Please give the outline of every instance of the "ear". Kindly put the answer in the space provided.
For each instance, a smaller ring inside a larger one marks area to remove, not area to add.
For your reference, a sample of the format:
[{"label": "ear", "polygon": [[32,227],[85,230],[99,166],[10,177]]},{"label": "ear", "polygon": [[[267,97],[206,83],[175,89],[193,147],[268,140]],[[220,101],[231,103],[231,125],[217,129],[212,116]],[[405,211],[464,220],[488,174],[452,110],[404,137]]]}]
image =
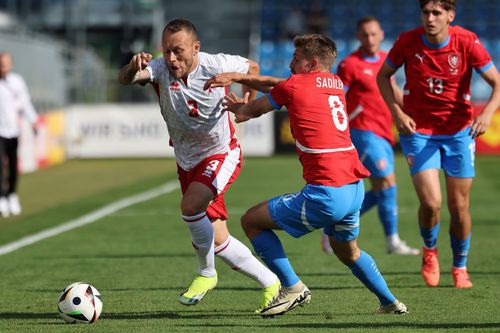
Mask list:
[{"label": "ear", "polygon": [[448,21],[449,24],[453,22],[455,18],[456,14],[457,13],[453,10],[449,12]]},{"label": "ear", "polygon": [[201,44],[199,40],[198,40],[194,42],[194,54],[192,55],[197,55],[200,50],[201,46]]},{"label": "ear", "polygon": [[319,62],[317,58],[315,57],[314,56],[310,62],[309,61],[310,70],[313,71],[318,69],[319,67]]}]

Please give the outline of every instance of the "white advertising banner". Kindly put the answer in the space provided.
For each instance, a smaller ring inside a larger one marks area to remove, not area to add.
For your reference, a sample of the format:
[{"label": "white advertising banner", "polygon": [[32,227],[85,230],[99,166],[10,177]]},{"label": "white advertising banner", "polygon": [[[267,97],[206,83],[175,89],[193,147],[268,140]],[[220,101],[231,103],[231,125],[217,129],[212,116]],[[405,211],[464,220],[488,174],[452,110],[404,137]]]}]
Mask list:
[{"label": "white advertising banner", "polygon": [[74,105],[67,109],[66,126],[66,145],[68,158],[107,158],[130,157],[174,157],[173,148],[169,146],[169,138],[165,123],[156,104],[105,104],[97,105],[87,104],[85,105]]},{"label": "white advertising banner", "polygon": [[[105,104],[95,105],[89,104],[87,105],[75,105],[68,108],[66,116],[66,150],[68,158],[110,158],[133,157],[174,157],[173,148],[169,146],[169,138],[166,126],[157,104]],[[243,148],[243,155],[248,156],[271,156],[274,151],[273,116],[268,114],[257,119],[253,119],[248,122],[236,125],[237,134]]]},{"label": "white advertising banner", "polygon": [[243,156],[272,156],[275,150],[274,137],[274,112],[270,112],[258,118],[252,119],[243,123],[235,124],[236,132],[242,147]]}]

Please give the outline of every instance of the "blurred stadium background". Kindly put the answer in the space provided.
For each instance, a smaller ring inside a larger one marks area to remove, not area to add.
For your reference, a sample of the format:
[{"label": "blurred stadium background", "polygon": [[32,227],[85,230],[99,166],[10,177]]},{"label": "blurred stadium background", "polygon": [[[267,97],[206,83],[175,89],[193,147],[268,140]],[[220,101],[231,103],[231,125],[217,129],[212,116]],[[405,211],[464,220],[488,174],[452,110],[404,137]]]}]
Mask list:
[{"label": "blurred stadium background", "polygon": [[[21,143],[21,170],[28,171],[58,163],[70,158],[149,157],[172,156],[171,148],[166,148],[166,130],[158,110],[152,89],[119,86],[116,79],[118,71],[136,52],[144,50],[160,56],[160,34],[166,22],[177,17],[189,18],[197,25],[203,50],[207,52],[221,52],[244,55],[259,61],[262,73],[283,77],[289,76],[288,64],[294,50],[290,37],[298,33],[317,32],[328,34],[337,42],[340,60],[357,48],[358,44],[354,37],[356,20],[369,14],[380,18],[387,37],[381,48],[388,50],[400,32],[419,25],[418,1],[365,0],[338,1],[334,0],[285,0],[281,1],[217,0],[174,1],[162,0],[0,0],[0,49],[12,52],[15,61],[14,70],[23,75],[29,86],[36,109],[42,113],[39,136],[35,138],[26,130]],[[268,156],[280,151],[293,150],[293,143],[289,134],[286,113],[277,113],[242,126],[238,129],[247,155]],[[456,23],[476,32],[498,65],[500,61],[500,0],[469,0],[458,2]],[[478,141],[478,152],[496,154],[500,151],[500,117],[498,113],[488,133]],[[489,97],[490,87],[475,74],[472,85],[473,102],[479,106]],[[402,85],[404,79],[400,69],[397,80]]]}]

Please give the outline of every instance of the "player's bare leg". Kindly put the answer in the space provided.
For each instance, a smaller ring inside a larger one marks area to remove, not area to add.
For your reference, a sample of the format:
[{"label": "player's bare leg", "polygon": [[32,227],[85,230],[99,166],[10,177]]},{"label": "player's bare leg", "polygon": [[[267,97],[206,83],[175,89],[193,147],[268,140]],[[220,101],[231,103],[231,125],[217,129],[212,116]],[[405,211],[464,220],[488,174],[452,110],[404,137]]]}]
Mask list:
[{"label": "player's bare leg", "polygon": [[470,244],[471,232],[471,218],[469,210],[470,192],[472,184],[472,178],[458,178],[447,176],[446,181],[448,203],[448,207],[451,219],[450,224],[450,236],[453,255],[452,275],[455,288],[470,288],[473,286],[468,276],[466,265],[468,252]]},{"label": "player's bare leg", "polygon": [[439,233],[440,213],[442,200],[439,176],[439,170],[435,169],[426,169],[413,175],[412,180],[420,202],[418,215],[420,231],[424,241],[422,266],[421,273],[424,280],[428,286],[434,287],[439,284],[440,274],[440,269],[438,260],[437,241],[438,231]]}]

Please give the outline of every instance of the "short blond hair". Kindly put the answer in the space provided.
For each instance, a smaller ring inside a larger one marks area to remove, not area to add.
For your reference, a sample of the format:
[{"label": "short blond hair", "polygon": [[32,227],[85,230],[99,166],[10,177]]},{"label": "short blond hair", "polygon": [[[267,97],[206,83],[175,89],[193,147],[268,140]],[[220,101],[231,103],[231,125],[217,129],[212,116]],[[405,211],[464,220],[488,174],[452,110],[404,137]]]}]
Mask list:
[{"label": "short blond hair", "polygon": [[335,42],[329,38],[323,35],[319,34],[308,34],[295,37],[293,41],[296,48],[300,48],[305,57],[310,61],[313,57],[317,57],[322,65],[327,68],[331,69],[334,64],[336,60],[337,54],[337,50]]}]

